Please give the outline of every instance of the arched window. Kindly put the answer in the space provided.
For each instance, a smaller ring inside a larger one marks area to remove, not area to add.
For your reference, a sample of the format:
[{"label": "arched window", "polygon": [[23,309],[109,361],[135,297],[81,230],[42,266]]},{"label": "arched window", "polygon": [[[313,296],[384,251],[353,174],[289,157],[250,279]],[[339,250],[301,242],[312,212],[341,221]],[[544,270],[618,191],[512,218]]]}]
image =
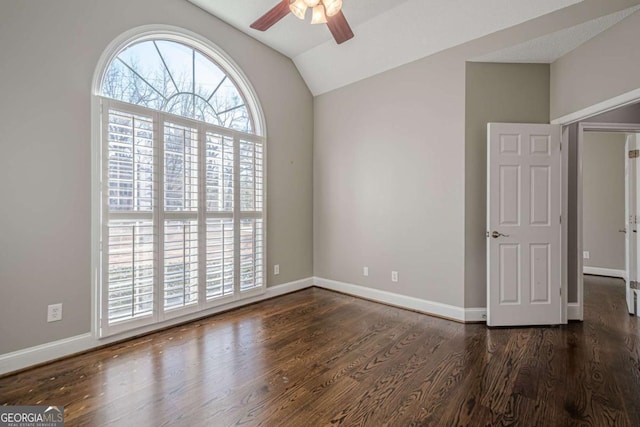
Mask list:
[{"label": "arched window", "polygon": [[253,91],[241,72],[219,49],[202,39],[171,30],[167,33],[153,32],[129,38],[118,45],[98,72],[100,82],[95,95],[101,106],[100,159],[100,299],[100,335],[104,336],[190,314],[264,292],[265,284],[265,138],[259,135],[263,119],[254,117],[260,110]]},{"label": "arched window", "polygon": [[253,133],[252,121],[244,98],[232,78],[207,56],[190,46],[173,41],[157,39],[151,39],[131,44],[121,51],[110,64],[105,74],[102,86],[103,96],[161,111],[244,132]]}]

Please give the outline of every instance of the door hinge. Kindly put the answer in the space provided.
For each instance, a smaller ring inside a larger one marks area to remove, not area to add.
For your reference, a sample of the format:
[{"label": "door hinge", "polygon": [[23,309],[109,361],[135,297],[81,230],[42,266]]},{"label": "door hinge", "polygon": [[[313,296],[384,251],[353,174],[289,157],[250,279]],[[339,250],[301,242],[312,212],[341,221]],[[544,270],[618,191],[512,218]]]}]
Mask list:
[{"label": "door hinge", "polygon": [[559,289],[560,296],[562,296],[562,288]]},{"label": "door hinge", "polygon": [[629,153],[629,158],[631,158],[631,159],[640,157],[640,150],[636,150],[638,149],[634,150],[630,150]]},{"label": "door hinge", "polygon": [[562,217],[560,214],[559,222],[560,220],[560,224],[562,224]]}]

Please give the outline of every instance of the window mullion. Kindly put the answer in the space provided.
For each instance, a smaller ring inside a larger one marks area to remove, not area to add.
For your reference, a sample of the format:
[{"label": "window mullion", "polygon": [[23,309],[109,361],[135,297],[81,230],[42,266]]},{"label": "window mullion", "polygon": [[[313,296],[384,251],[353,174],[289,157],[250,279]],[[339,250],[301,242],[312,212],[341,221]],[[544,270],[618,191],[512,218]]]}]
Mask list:
[{"label": "window mullion", "polygon": [[233,170],[234,188],[234,200],[233,207],[234,213],[233,217],[234,245],[234,297],[240,297],[240,276],[241,268],[240,270],[241,234],[241,225],[240,212],[241,208],[240,195],[240,140],[238,135],[234,134],[233,138],[234,152],[234,166]]},{"label": "window mullion", "polygon": [[[134,136],[133,134],[132,150],[133,160],[132,165],[133,163],[132,180],[132,200],[133,208],[135,211],[136,203],[136,168],[137,164],[136,159],[136,140],[135,129],[137,128],[136,123],[136,117],[134,116],[132,120],[133,126],[132,125]],[[135,277],[133,281],[135,284]],[[135,240],[134,242],[134,248],[135,246]]]},{"label": "window mullion", "polygon": [[206,304],[207,269],[206,262],[206,239],[207,235],[206,212],[206,129],[201,124],[198,128],[198,275],[199,279],[198,290],[198,299],[200,308],[204,308]]},{"label": "window mullion", "polygon": [[192,74],[192,118],[196,119],[195,111],[196,113],[196,87],[195,66],[196,62],[195,61],[195,49],[192,49],[191,54],[192,52],[192,70],[191,68]]},{"label": "window mullion", "polygon": [[156,234],[156,279],[154,289],[154,310],[157,321],[164,319],[164,297],[164,230],[164,118],[160,113],[154,113],[154,127],[156,127],[156,141],[154,141],[155,151],[156,168],[157,174],[155,178],[157,202],[154,209]]},{"label": "window mullion", "polygon": [[136,253],[137,255],[136,248],[136,222],[131,226],[132,244],[131,258],[132,272],[131,291],[132,295],[131,314],[131,318],[135,318],[135,309],[136,303],[135,299],[136,295]]}]

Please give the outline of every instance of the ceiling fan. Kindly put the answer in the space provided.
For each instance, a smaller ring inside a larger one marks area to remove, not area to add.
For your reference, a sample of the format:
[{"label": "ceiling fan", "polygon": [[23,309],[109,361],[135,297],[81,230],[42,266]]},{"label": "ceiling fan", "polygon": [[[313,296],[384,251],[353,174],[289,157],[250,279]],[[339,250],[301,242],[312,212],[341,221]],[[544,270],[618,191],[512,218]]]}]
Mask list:
[{"label": "ceiling fan", "polygon": [[260,31],[265,31],[282,19],[290,12],[300,19],[304,20],[308,8],[312,8],[312,24],[319,24],[326,23],[336,42],[340,44],[354,37],[353,33],[342,11],[342,0],[281,0],[278,4],[253,23],[250,27]]}]

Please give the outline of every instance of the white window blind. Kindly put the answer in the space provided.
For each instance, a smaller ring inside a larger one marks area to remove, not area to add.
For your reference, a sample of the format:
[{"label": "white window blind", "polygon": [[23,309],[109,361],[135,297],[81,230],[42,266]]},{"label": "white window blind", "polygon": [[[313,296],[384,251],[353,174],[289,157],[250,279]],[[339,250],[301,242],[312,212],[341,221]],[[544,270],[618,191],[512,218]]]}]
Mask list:
[{"label": "white window blind", "polygon": [[103,267],[103,276],[106,281],[103,286],[106,297],[103,313],[110,323],[147,316],[153,312],[154,275],[154,230],[152,218],[152,211],[155,204],[153,143],[155,136],[152,117],[113,109],[106,118],[108,131],[105,145],[107,154],[104,164],[104,173],[107,185],[104,194],[110,217],[104,224],[103,233],[107,236],[106,251],[109,255]]},{"label": "white window blind", "polygon": [[233,138],[217,132],[209,131],[206,135],[205,159],[206,163],[206,231],[207,235],[206,258],[207,269],[206,274],[206,300],[220,299],[234,294],[236,273],[235,238],[236,233],[234,220],[236,179],[235,157],[238,152],[235,146]]},{"label": "white window blind", "polygon": [[216,306],[263,292],[265,287],[264,172],[264,141],[262,137],[152,110],[102,97],[103,134],[102,155],[101,336],[108,335]]},{"label": "white window blind", "polygon": [[242,292],[255,288],[257,283],[261,283],[263,278],[263,255],[262,251],[263,243],[263,223],[261,214],[263,199],[263,152],[262,145],[242,138],[239,145],[240,152],[239,157],[239,174],[241,214],[240,235],[240,287]]}]

